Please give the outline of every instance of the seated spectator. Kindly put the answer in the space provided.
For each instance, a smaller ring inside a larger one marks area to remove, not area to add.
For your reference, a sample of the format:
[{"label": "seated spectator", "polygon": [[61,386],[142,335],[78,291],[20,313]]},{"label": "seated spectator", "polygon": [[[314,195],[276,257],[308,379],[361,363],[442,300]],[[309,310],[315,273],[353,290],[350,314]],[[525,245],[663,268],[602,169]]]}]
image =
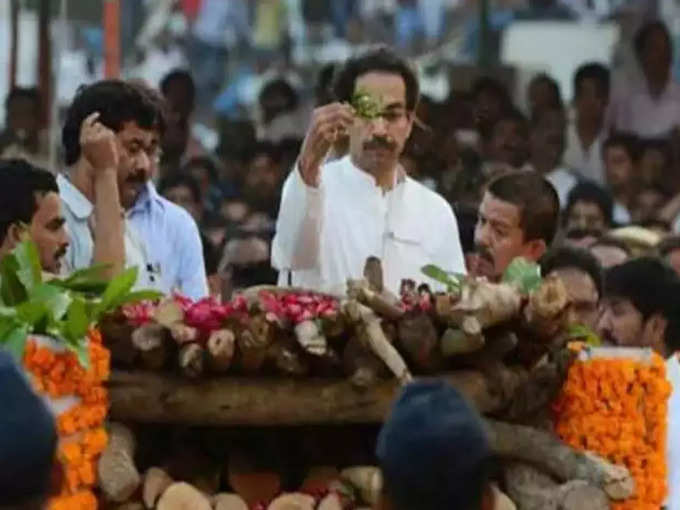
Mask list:
[{"label": "seated spectator", "polygon": [[213,247],[221,250],[227,237],[227,223],[221,215],[208,213],[204,217],[202,228],[203,234],[205,238]]},{"label": "seated spectator", "polygon": [[612,227],[613,203],[611,196],[600,186],[592,182],[585,181],[576,185],[569,194],[564,216],[565,220],[565,228],[567,232],[578,229],[592,231],[597,231],[601,234]]},{"label": "seated spectator", "polygon": [[517,172],[499,177],[490,183],[484,195],[479,211],[475,234],[476,259],[470,272],[478,276],[485,276],[492,280],[500,279],[508,265],[517,257],[523,257],[529,260],[538,261],[545,253],[555,238],[559,222],[559,201],[555,190],[547,180],[533,172]]},{"label": "seated spectator", "polygon": [[631,258],[632,254],[630,249],[626,243],[617,239],[605,236],[589,246],[589,252],[596,257],[603,269],[607,269],[624,263]]},{"label": "seated spectator", "polygon": [[525,170],[532,170],[544,177],[553,185],[558,194],[562,208],[566,207],[568,194],[578,181],[573,172],[563,166],[563,157],[565,146],[565,134],[566,124],[565,115],[562,109],[552,108],[541,110],[532,118],[530,134],[530,153],[529,162],[525,166]]},{"label": "seated spectator", "polygon": [[420,381],[408,385],[397,399],[380,433],[376,451],[384,481],[381,499],[376,508],[380,510],[438,510],[448,508],[457,508],[473,510],[492,509],[494,502],[489,493],[489,483],[494,461],[485,431],[478,414],[452,386],[440,381]]},{"label": "seated spectator", "polygon": [[603,147],[603,155],[607,185],[612,194],[614,201],[613,219],[615,224],[624,225],[630,223],[631,217],[628,209],[635,190],[634,182],[635,170],[638,159],[638,141],[633,135],[620,134],[609,137]]},{"label": "seated spectator", "polygon": [[203,214],[203,208],[200,189],[195,179],[189,175],[174,174],[163,178],[159,184],[159,193],[165,198],[186,210],[194,219],[197,224],[200,224]]},{"label": "seated spectator", "polygon": [[575,121],[569,124],[567,131],[566,151],[564,157],[565,165],[575,171],[583,178],[592,180],[601,185],[605,185],[605,175],[602,154],[602,146],[606,137],[605,118],[609,102],[610,86],[610,74],[608,69],[599,63],[590,63],[581,66],[576,72],[574,78],[574,104],[576,115]]},{"label": "seated spectator", "polygon": [[669,144],[667,140],[663,139],[650,139],[642,141],[640,151],[637,174],[641,183],[646,186],[667,185],[672,171],[672,158]]},{"label": "seated spectator", "polygon": [[204,210],[213,212],[217,211],[222,200],[223,192],[219,185],[219,178],[217,165],[209,156],[192,158],[181,167],[180,172],[182,174],[191,176],[199,186],[200,195]]},{"label": "seated spectator", "polygon": [[242,224],[252,211],[250,204],[243,197],[237,196],[232,197],[227,197],[223,199],[220,208],[220,216],[229,224]]},{"label": "seated spectator", "polygon": [[548,110],[563,109],[564,105],[561,96],[559,85],[553,78],[546,74],[542,73],[534,77],[529,84],[527,91],[527,95],[530,111],[530,117],[532,121],[539,115]]},{"label": "seated spectator", "polygon": [[479,132],[490,132],[490,127],[494,125],[498,121],[505,111],[509,109],[512,105],[507,89],[502,83],[495,79],[488,77],[481,77],[475,81],[472,87],[471,98],[473,105],[473,112],[475,125]]},{"label": "seated spectator", "polygon": [[249,164],[249,168],[245,176],[242,189],[244,197],[258,210],[266,211],[272,218],[276,219],[284,175],[280,163],[280,153],[276,145],[266,142],[261,142],[252,150]]},{"label": "seated spectator", "polygon": [[45,131],[41,129],[42,112],[41,108],[42,102],[38,88],[30,88],[14,87],[8,94],[5,101],[5,128],[0,135],[0,157],[8,159],[13,158],[24,159],[39,167],[47,167],[49,155],[48,139]]},{"label": "seated spectator", "polygon": [[678,275],[680,275],[680,236],[673,236],[662,241],[657,247],[657,254],[664,260],[675,270]]},{"label": "seated spectator", "polygon": [[557,276],[564,282],[570,300],[575,322],[585,326],[594,331],[597,326],[599,300],[602,295],[603,277],[602,269],[597,259],[590,253],[583,249],[563,247],[549,251],[540,261],[541,271],[544,276]]},{"label": "seated spectator", "polygon": [[46,171],[37,168],[23,160],[0,160],[0,244],[0,257],[14,249],[27,234],[37,247],[42,268],[46,272],[57,274],[61,272],[61,264],[69,243],[56,181],[53,175]]},{"label": "seated spectator", "polygon": [[666,189],[660,185],[649,185],[641,188],[636,192],[633,198],[630,209],[632,222],[637,225],[647,224],[649,221],[657,219],[658,214],[668,202],[670,198],[666,192]]},{"label": "seated spectator", "polygon": [[303,138],[307,124],[307,120],[299,108],[300,100],[298,94],[290,83],[283,79],[275,79],[264,85],[259,96],[259,103],[261,120],[258,132],[258,139],[274,143],[290,137]]},{"label": "seated spectator", "polygon": [[158,158],[158,147],[163,128],[162,105],[158,95],[140,84],[109,79],[81,88],[68,109],[62,134],[66,163],[71,166],[69,177],[61,174],[57,179],[68,225],[72,236],[66,259],[70,269],[88,268],[94,263],[113,264],[111,271],[115,274],[125,266],[140,268],[137,287],[150,287],[166,292],[177,290],[194,299],[206,296],[207,289],[200,237],[197,226],[189,213],[159,195],[149,180]]},{"label": "seated spectator", "polygon": [[50,486],[54,465],[57,446],[57,434],[54,419],[42,400],[32,391],[27,379],[7,352],[0,351],[0,407],[1,411],[0,420],[0,508],[11,510],[37,510],[44,508],[50,494]]},{"label": "seated spectator", "polygon": [[525,117],[517,110],[513,108],[502,113],[496,122],[491,125],[489,131],[482,131],[482,151],[484,159],[483,174],[487,177],[492,177],[501,171],[518,170],[526,163],[529,151],[529,128]]},{"label": "seated spectator", "polygon": [[634,40],[634,50],[644,76],[640,82],[631,84],[612,105],[612,113],[615,130],[633,133],[646,138],[666,136],[677,124],[680,117],[680,85],[672,79],[671,68],[673,58],[672,39],[665,24],[659,20],[644,24],[637,33]]}]

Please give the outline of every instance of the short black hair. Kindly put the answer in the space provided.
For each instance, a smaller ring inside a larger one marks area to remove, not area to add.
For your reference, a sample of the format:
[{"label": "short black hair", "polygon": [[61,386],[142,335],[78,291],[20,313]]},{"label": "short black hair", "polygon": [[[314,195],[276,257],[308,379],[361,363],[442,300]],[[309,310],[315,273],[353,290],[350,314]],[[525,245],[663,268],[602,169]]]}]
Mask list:
[{"label": "short black hair", "polygon": [[639,153],[641,159],[648,150],[654,150],[660,152],[665,159],[666,165],[670,164],[672,157],[670,144],[668,140],[664,138],[648,138],[640,140],[639,145],[640,146]]},{"label": "short black hair", "polygon": [[557,193],[551,183],[535,172],[513,172],[501,176],[493,180],[488,186],[487,191],[500,200],[513,204],[520,209],[520,224],[526,241],[541,239],[549,246],[554,240],[559,224],[560,205]]},{"label": "short black hair", "polygon": [[207,156],[195,156],[185,163],[180,170],[180,172],[187,174],[191,168],[198,167],[206,169],[208,173],[211,182],[217,182],[219,177],[218,174],[218,169],[217,165],[213,159]]},{"label": "short black hair", "polygon": [[15,100],[20,98],[29,100],[34,102],[36,107],[39,108],[42,102],[40,91],[35,87],[24,87],[14,86],[9,92],[6,97],[5,102],[5,110],[7,111],[11,103]]},{"label": "short black hair", "polygon": [[497,97],[506,105],[511,105],[510,96],[506,86],[498,80],[489,76],[481,76],[474,81],[471,88],[471,96],[473,100],[477,99],[480,94],[488,92]]},{"label": "short black hair", "polygon": [[648,38],[656,31],[661,31],[666,38],[670,48],[672,49],[671,37],[668,28],[664,22],[659,20],[653,20],[642,26],[636,33],[634,39],[634,48],[638,59],[641,57],[647,43]]},{"label": "short black hair", "polygon": [[189,189],[196,203],[201,203],[201,194],[199,185],[191,175],[182,173],[172,173],[161,180],[159,184],[159,192],[162,196],[171,189],[179,187],[185,187]]},{"label": "short black hair", "polygon": [[520,126],[526,133],[528,138],[529,127],[529,123],[527,118],[521,111],[514,107],[511,106],[504,109],[501,115],[486,127],[480,126],[480,135],[484,141],[488,141],[492,139],[497,126],[503,122],[512,122],[520,125]]},{"label": "short black hair", "polygon": [[621,147],[626,151],[633,162],[637,162],[640,157],[640,147],[641,143],[639,138],[635,134],[629,133],[617,132],[608,137],[604,142],[602,150],[604,154],[608,148]]},{"label": "short black hair", "polygon": [[665,342],[671,352],[678,349],[680,341],[678,334],[678,308],[677,297],[680,290],[680,279],[672,268],[656,257],[641,257],[610,268],[605,274],[605,296],[610,297],[617,297],[629,300],[642,315],[645,320],[656,314],[661,314],[669,323],[666,329]]},{"label": "short black hair", "polygon": [[66,119],[62,131],[62,142],[65,154],[65,161],[67,165],[74,165],[79,159],[81,154],[80,141],[80,131],[81,125],[85,118],[94,112],[100,112],[99,122],[116,132],[121,130],[125,122],[134,121],[143,129],[156,130],[162,135],[165,127],[163,100],[157,92],[138,82],[118,80],[103,80],[90,85],[80,87],[66,113]]},{"label": "short black hair", "polygon": [[282,78],[277,78],[266,83],[262,88],[259,95],[259,102],[262,103],[265,97],[277,94],[281,94],[287,98],[287,103],[285,106],[284,111],[288,111],[296,108],[298,104],[299,100],[298,94],[290,83],[286,80]]},{"label": "short black hair", "polygon": [[386,72],[400,75],[404,81],[406,90],[406,107],[409,112],[413,112],[418,104],[420,89],[416,73],[408,62],[391,49],[385,46],[378,46],[347,60],[336,74],[333,90],[338,101],[349,103],[354,95],[356,80],[360,77],[370,72]]},{"label": "short black hair", "polygon": [[193,108],[195,101],[195,96],[196,92],[195,83],[190,72],[184,69],[177,68],[172,70],[164,76],[160,83],[160,89],[163,96],[166,96],[173,82],[180,82],[186,87],[188,100],[192,108]]},{"label": "short black hair", "polygon": [[540,260],[541,271],[543,275],[547,275],[556,270],[574,268],[582,271],[588,274],[594,283],[599,296],[602,296],[603,290],[603,270],[597,258],[585,249],[566,246],[562,246],[548,251]]},{"label": "short black hair", "polygon": [[5,238],[10,226],[19,222],[26,224],[30,224],[38,206],[36,197],[52,192],[58,193],[58,188],[55,177],[47,171],[34,166],[23,159],[0,159],[0,214],[0,245]]},{"label": "short black hair", "polygon": [[613,199],[611,195],[607,190],[596,183],[591,181],[581,181],[575,186],[571,190],[568,195],[567,205],[565,209],[565,218],[568,217],[572,207],[578,202],[594,203],[600,208],[607,224],[611,225],[613,221]]},{"label": "short black hair", "polygon": [[676,236],[671,236],[663,240],[657,245],[656,250],[660,257],[664,258],[671,254],[674,251],[680,249],[680,235],[674,235]]},{"label": "short black hair", "polygon": [[582,65],[578,68],[574,76],[573,87],[575,97],[578,97],[582,85],[584,81],[590,79],[595,81],[598,85],[603,96],[609,97],[610,93],[611,84],[610,72],[608,68],[599,63],[593,62]]},{"label": "short black hair", "polygon": [[563,108],[563,102],[561,94],[559,83],[552,77],[545,73],[540,73],[531,80],[529,84],[529,89],[534,85],[539,83],[543,83],[547,85],[551,92],[553,96],[553,100],[550,106],[557,108]]}]

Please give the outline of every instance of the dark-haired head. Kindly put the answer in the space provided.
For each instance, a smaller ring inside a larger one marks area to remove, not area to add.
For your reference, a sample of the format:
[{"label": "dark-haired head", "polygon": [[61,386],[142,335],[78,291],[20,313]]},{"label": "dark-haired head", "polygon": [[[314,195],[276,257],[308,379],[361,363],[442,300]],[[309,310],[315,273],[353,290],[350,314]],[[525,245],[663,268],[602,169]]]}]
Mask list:
[{"label": "dark-haired head", "polygon": [[593,182],[584,181],[578,184],[570,191],[564,217],[565,221],[565,226],[568,231],[576,229],[596,230],[602,233],[610,228],[612,224],[613,212],[613,200],[611,196],[604,188]]},{"label": "dark-haired head", "polygon": [[639,347],[651,347],[666,357],[680,348],[680,338],[678,328],[678,313],[677,296],[680,291],[680,281],[674,271],[660,259],[646,257],[633,260],[609,269],[605,277],[605,297],[603,309],[599,324],[599,331],[605,341],[618,346]]},{"label": "dark-haired head", "polygon": [[447,383],[439,381],[420,381],[407,386],[397,400],[378,437],[377,453],[384,480],[383,498],[388,502],[383,506],[398,510],[436,510],[450,507],[453,501],[457,509],[480,510],[493,467],[493,458],[484,429],[478,414],[465,400],[458,391]]},{"label": "dark-haired head", "polygon": [[194,110],[196,89],[194,81],[189,71],[182,69],[174,69],[164,76],[160,83],[160,89],[167,103],[168,110],[178,113],[187,119]]},{"label": "dark-haired head", "polygon": [[603,122],[609,102],[610,90],[610,73],[608,68],[598,63],[588,63],[579,67],[574,76],[574,103],[578,117],[581,122],[585,121],[595,125],[601,124]]},{"label": "dark-haired head", "polygon": [[283,79],[275,79],[265,84],[260,93],[259,98],[259,102],[264,118],[265,123],[269,123],[280,114],[292,111],[298,106],[299,99],[297,93],[290,83]]},{"label": "dark-haired head", "polygon": [[183,208],[189,212],[197,223],[201,221],[203,209],[203,198],[199,184],[190,174],[176,173],[165,177],[159,182],[159,192],[167,199]]},{"label": "dark-haired head", "polygon": [[615,196],[619,197],[628,193],[635,174],[635,167],[639,159],[639,149],[640,143],[638,138],[634,135],[623,133],[613,135],[607,139],[603,145],[602,151],[608,185]]},{"label": "dark-haired head", "polygon": [[471,91],[471,97],[473,105],[473,113],[475,122],[478,129],[483,133],[491,133],[491,128],[506,111],[512,109],[512,102],[506,87],[499,81],[493,78],[486,76],[478,78],[473,84]]},{"label": "dark-haired head", "polygon": [[528,99],[532,118],[546,109],[562,109],[564,106],[559,85],[556,80],[544,73],[534,76],[528,87]]},{"label": "dark-haired head", "polygon": [[66,113],[66,118],[62,132],[62,140],[66,164],[82,172],[91,172],[89,164],[81,155],[80,136],[81,125],[86,118],[95,112],[99,113],[98,122],[115,132],[120,156],[118,168],[118,184],[121,203],[126,209],[131,207],[145,188],[159,159],[159,141],[165,127],[163,101],[158,93],[138,82],[115,80],[107,80],[80,87]]},{"label": "dark-haired head", "polygon": [[42,102],[40,94],[37,88],[33,87],[13,87],[5,98],[5,126],[12,134],[17,139],[22,141],[36,137],[40,128],[41,116],[41,106]]},{"label": "dark-haired head", "polygon": [[635,35],[634,44],[635,52],[641,67],[649,83],[656,87],[664,86],[669,78],[673,55],[671,37],[667,27],[663,22],[656,20],[648,23],[642,26]]},{"label": "dark-haired head", "polygon": [[515,108],[509,108],[501,114],[497,120],[486,129],[480,129],[483,142],[485,160],[489,162],[504,163],[518,170],[525,163],[528,157],[528,151],[529,131],[528,122],[525,116]]}]

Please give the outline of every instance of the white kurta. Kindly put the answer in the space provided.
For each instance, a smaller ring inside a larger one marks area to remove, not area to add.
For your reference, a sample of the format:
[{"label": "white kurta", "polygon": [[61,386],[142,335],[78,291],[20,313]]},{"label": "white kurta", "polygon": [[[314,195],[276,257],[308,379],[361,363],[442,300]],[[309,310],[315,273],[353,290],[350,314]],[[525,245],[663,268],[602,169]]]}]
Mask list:
[{"label": "white kurta", "polygon": [[455,217],[449,204],[440,196],[407,176],[386,194],[375,182],[373,177],[353,165],[349,157],[322,166],[319,188],[311,188],[304,183],[297,168],[289,176],[284,186],[276,233],[272,248],[272,265],[280,271],[279,284],[289,284],[289,274],[293,285],[333,293],[344,294],[347,278],[361,278],[367,257],[374,256],[382,259],[385,285],[391,291],[398,292],[401,280],[407,278],[420,282],[428,280],[420,271],[425,264],[435,264],[448,271],[465,273],[465,265]]}]

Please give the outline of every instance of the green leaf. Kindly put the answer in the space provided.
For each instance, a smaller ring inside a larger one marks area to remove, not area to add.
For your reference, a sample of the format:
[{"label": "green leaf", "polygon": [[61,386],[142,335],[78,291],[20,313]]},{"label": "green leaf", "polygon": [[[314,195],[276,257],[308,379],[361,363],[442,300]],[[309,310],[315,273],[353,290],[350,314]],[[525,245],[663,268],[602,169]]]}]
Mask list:
[{"label": "green leaf", "polygon": [[13,306],[19,304],[27,299],[27,293],[25,288],[17,276],[17,272],[19,269],[19,265],[14,254],[7,254],[0,261],[0,275],[2,276],[0,294],[6,306]]},{"label": "green leaf", "polygon": [[52,285],[49,283],[39,285],[35,288],[31,296],[31,301],[42,302],[45,304],[51,314],[52,320],[61,320],[65,314],[72,300],[71,296],[63,289]]},{"label": "green leaf", "polygon": [[31,327],[32,332],[44,332],[44,328],[39,327],[40,324],[46,322],[49,311],[45,303],[44,302],[26,301],[16,307],[17,317],[21,322]]},{"label": "green leaf", "polygon": [[137,267],[133,267],[128,269],[110,281],[100,301],[95,309],[95,313],[97,317],[104,313],[114,309],[124,302],[125,296],[129,294],[136,281],[138,272]]},{"label": "green leaf", "polygon": [[86,336],[90,323],[90,318],[88,317],[86,303],[82,298],[75,298],[72,302],[68,309],[65,330],[65,335],[68,340],[75,342],[83,340]]},{"label": "green leaf", "polygon": [[18,264],[18,268],[16,272],[17,277],[25,289],[30,294],[36,286],[42,283],[42,272],[38,250],[33,242],[29,241],[23,241],[16,246],[13,253]]},{"label": "green leaf", "polygon": [[17,313],[15,308],[11,307],[8,307],[0,305],[0,318],[9,318],[16,317]]},{"label": "green leaf", "polygon": [[165,296],[163,294],[157,291],[149,290],[143,290],[137,291],[130,292],[123,297],[121,304],[130,304],[137,303],[143,301],[156,301],[161,299]]},{"label": "green leaf", "polygon": [[584,340],[588,345],[594,347],[598,347],[602,345],[602,341],[598,334],[588,327],[582,324],[575,324],[569,326],[567,330],[567,335],[569,340],[573,340],[580,339]]},{"label": "green leaf", "polygon": [[524,258],[520,257],[514,259],[505,271],[502,280],[505,283],[513,285],[523,294],[529,294],[538,288],[542,281],[540,269],[539,265]]},{"label": "green leaf", "polygon": [[75,354],[80,364],[84,369],[88,370],[90,367],[90,362],[88,344],[84,338],[77,342],[67,342],[66,345],[69,350]]},{"label": "green leaf", "polygon": [[462,278],[454,273],[447,272],[435,265],[430,264],[421,268],[421,272],[428,277],[445,285],[449,291],[456,291],[460,290]]},{"label": "green leaf", "polygon": [[0,346],[11,354],[20,365],[22,363],[27,336],[28,336],[29,328],[26,324],[19,324],[6,333],[0,340]]},{"label": "green leaf", "polygon": [[106,289],[109,282],[104,275],[104,272],[111,266],[107,265],[98,265],[85,269],[79,270],[73,273],[67,279],[55,279],[50,281],[51,284],[73,291],[98,295],[102,294]]},{"label": "green leaf", "polygon": [[357,116],[370,120],[379,117],[383,114],[384,108],[381,100],[370,93],[363,90],[359,90],[351,97],[351,104]]}]

